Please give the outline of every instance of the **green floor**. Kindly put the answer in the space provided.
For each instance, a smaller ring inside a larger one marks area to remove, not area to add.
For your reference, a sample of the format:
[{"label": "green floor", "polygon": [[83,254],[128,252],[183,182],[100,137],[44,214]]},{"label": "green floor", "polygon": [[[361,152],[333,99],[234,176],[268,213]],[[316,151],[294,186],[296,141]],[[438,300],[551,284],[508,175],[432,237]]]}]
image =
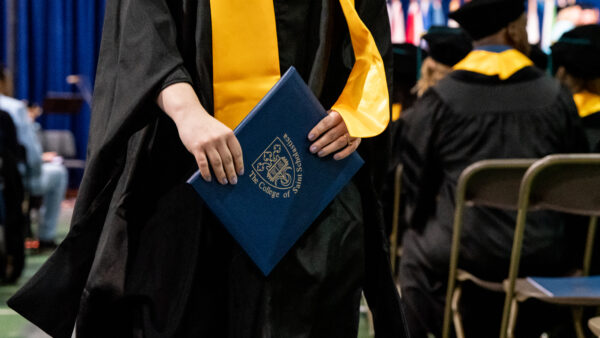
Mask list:
[{"label": "green floor", "polygon": [[[0,286],[0,338],[44,338],[49,337],[28,322],[6,306],[6,300],[37,271],[42,264],[50,255],[27,255],[26,268],[23,275],[20,279],[18,284],[13,286]],[[59,228],[59,236],[63,238],[67,231],[71,212],[70,203],[64,203]],[[361,319],[359,331],[359,338],[366,338],[370,337],[366,317],[366,313],[361,313]]]}]

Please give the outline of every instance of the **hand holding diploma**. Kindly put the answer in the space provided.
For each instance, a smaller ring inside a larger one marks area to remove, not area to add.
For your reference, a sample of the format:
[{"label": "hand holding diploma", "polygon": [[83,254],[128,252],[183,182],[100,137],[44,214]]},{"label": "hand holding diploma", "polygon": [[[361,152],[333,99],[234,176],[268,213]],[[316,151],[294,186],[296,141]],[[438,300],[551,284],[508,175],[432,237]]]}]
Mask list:
[{"label": "hand holding diploma", "polygon": [[237,185],[237,176],[243,174],[244,170],[242,150],[240,145],[232,130],[206,112],[200,103],[192,87],[186,83],[176,83],[162,90],[158,98],[158,104],[175,122],[182,142],[188,151],[194,155],[203,179],[207,181],[212,179],[210,169],[211,167],[218,182],[224,185],[229,183]]},{"label": "hand holding diploma", "polygon": [[346,125],[340,114],[336,111],[330,110],[328,115],[324,118],[309,132],[308,139],[315,142],[310,146],[310,152],[315,153],[320,157],[324,157],[335,152],[334,160],[340,160],[352,154],[358,147],[362,138],[355,138],[350,136]]}]

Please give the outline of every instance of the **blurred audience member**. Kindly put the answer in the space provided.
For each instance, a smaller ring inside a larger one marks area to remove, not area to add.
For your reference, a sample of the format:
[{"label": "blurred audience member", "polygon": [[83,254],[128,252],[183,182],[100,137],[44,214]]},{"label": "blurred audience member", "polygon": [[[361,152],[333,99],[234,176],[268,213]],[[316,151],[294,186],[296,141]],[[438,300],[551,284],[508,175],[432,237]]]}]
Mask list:
[{"label": "blurred audience member", "polygon": [[393,105],[392,112],[392,120],[395,121],[401,116],[401,111],[405,110],[411,107],[416,99],[416,95],[412,91],[417,81],[417,73],[419,68],[427,54],[424,50],[410,43],[404,43],[400,44],[394,44],[393,49],[394,62],[393,75],[393,88],[392,101]]},{"label": "blurred audience member", "polygon": [[552,48],[553,62],[556,72],[555,77],[571,90],[586,132],[591,149],[596,152],[600,152],[600,25],[587,25],[578,27],[564,34]]},{"label": "blurred audience member", "polygon": [[18,169],[18,164],[24,161],[22,147],[18,144],[16,128],[9,113],[0,110],[0,283],[9,283],[16,282],[23,270],[25,259],[24,237],[25,219],[22,210],[22,205],[24,198],[24,191],[20,173]]},{"label": "blurred audience member", "polygon": [[444,77],[451,72],[453,66],[465,57],[472,49],[472,41],[468,35],[460,28],[453,28],[438,26],[432,26],[423,37],[427,44],[429,55],[424,61],[420,70],[421,76],[414,90],[419,97],[423,95],[425,91],[439,82]]},{"label": "blurred audience member", "polygon": [[26,167],[21,169],[25,189],[33,196],[43,196],[43,202],[39,224],[38,235],[41,251],[54,249],[56,247],[55,238],[61,203],[65,195],[68,177],[66,169],[60,162],[56,161],[56,154],[50,153],[43,153],[37,134],[38,125],[32,118],[41,111],[34,109],[30,111],[23,102],[7,96],[3,89],[8,87],[6,79],[0,70],[0,109],[9,113],[16,127],[19,142],[26,150]]},{"label": "blurred audience member", "polygon": [[[410,58],[395,59],[394,67],[395,77],[398,69],[402,69],[406,80],[402,81],[394,79],[394,91],[398,82],[405,84],[411,84],[410,87],[403,86],[403,97],[409,96],[413,99],[422,96],[427,89],[433,86],[451,71],[451,67],[465,57],[472,49],[472,41],[466,33],[461,28],[451,28],[433,25],[423,37],[426,42],[426,48],[417,53],[417,47],[410,45],[403,48],[408,51],[413,51]],[[392,153],[389,160],[387,184],[384,190],[384,210],[386,218],[386,224],[391,224],[393,208],[391,204],[393,200],[394,173],[396,167],[400,162],[400,142],[403,119],[395,119],[390,126],[391,147]],[[417,65],[420,65],[420,78],[416,81]],[[410,106],[403,106],[403,112],[411,111],[412,101]],[[401,225],[400,233],[407,226]],[[418,59],[417,54],[421,54],[422,58]],[[396,47],[394,52],[396,56]]]},{"label": "blurred audience member", "polygon": [[[425,92],[410,110],[403,115],[404,127],[402,131],[401,160],[404,166],[404,215],[409,227],[403,238],[403,254],[400,264],[400,281],[412,338],[427,337],[428,332],[440,337],[445,303],[453,222],[455,190],[459,175],[467,166],[479,160],[495,158],[539,158],[549,154],[585,151],[587,145],[571,95],[556,82],[536,68],[527,56],[530,48],[527,37],[524,2],[520,0],[472,0],[450,15],[473,38],[475,49],[455,65],[451,73]],[[465,211],[459,267],[490,281],[500,282],[507,277],[516,213],[497,209],[477,207]],[[562,216],[547,212],[535,212],[529,216],[523,252],[522,272],[542,275],[563,273],[572,268],[574,257],[571,250],[569,228]],[[460,307],[467,337],[492,337],[498,334],[504,295],[464,285]],[[539,312],[534,312],[531,318],[517,321],[517,336],[538,337],[550,321]],[[545,323],[535,320],[536,316],[546,319]],[[530,315],[525,304],[523,315]]]}]

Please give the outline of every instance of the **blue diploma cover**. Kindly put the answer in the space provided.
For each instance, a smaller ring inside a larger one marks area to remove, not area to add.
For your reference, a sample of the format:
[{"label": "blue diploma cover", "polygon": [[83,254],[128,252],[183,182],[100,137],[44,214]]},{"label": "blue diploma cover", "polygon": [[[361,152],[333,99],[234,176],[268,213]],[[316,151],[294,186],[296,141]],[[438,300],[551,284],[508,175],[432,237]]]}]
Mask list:
[{"label": "blue diploma cover", "polygon": [[188,180],[204,201],[265,275],[269,273],[332,200],[351,179],[364,162],[356,152],[342,160],[336,161],[330,156],[320,158],[308,151],[311,144],[307,137],[310,130],[326,115],[326,111],[292,66],[239,125],[234,131],[243,149],[245,174],[239,177],[237,185],[221,185],[215,182],[205,182],[198,171]]}]

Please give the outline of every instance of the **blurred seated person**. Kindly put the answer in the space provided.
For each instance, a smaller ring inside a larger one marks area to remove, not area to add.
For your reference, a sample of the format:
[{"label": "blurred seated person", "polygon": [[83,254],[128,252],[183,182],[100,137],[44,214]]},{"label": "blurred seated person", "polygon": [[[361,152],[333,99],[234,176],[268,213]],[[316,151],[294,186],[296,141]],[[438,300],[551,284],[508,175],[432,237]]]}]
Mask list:
[{"label": "blurred seated person", "polygon": [[[456,185],[460,174],[469,165],[479,160],[499,158],[538,158],[555,153],[583,152],[588,148],[571,94],[536,67],[527,56],[529,49],[524,2],[520,0],[472,0],[450,15],[473,39],[474,50],[452,67],[450,73],[425,91],[412,108],[403,115],[404,125],[400,150],[403,166],[403,216],[409,227],[403,238],[403,254],[400,264],[400,281],[411,338],[424,338],[430,333],[441,337],[453,227]],[[508,274],[516,212],[478,207],[465,209],[459,267],[487,280],[501,282]],[[561,274],[571,270],[576,259],[572,253],[570,228],[562,215],[548,212],[530,213],[524,242],[521,272],[538,275]],[[466,337],[492,337],[498,335],[504,298],[502,293],[487,292],[464,284],[460,306]],[[535,318],[520,319],[517,323],[517,337],[539,337],[545,325]],[[519,314],[530,315],[522,306]]]},{"label": "blurred seated person", "polygon": [[424,61],[420,69],[421,75],[413,91],[420,97],[424,94],[426,90],[438,83],[444,77],[451,72],[453,66],[467,56],[472,49],[472,40],[463,29],[440,26],[432,26],[423,37],[427,45],[426,49],[429,55]]},{"label": "blurred seated person", "polygon": [[556,69],[555,77],[571,91],[584,127],[591,149],[596,152],[600,152],[600,25],[587,25],[578,27],[564,34],[557,43],[552,46],[553,64]]},{"label": "blurred seated person", "polygon": [[56,245],[55,240],[57,224],[60,212],[61,203],[65,195],[68,178],[66,169],[60,162],[56,161],[56,154],[42,152],[42,148],[36,133],[39,127],[33,119],[39,111],[34,109],[30,112],[24,102],[7,96],[5,90],[8,86],[3,71],[0,71],[0,109],[9,113],[16,127],[18,141],[25,148],[26,156],[26,168],[20,168],[25,188],[31,196],[43,196],[43,201],[38,231],[41,251],[54,249]]},{"label": "blurred seated person", "polygon": [[24,163],[24,152],[17,138],[16,128],[11,116],[7,112],[0,110],[0,238],[0,283],[13,283],[17,281],[23,271],[25,260],[24,236],[25,218],[21,208],[24,198],[24,191],[20,172],[18,168],[20,163]]},{"label": "blurred seated person", "polygon": [[[394,45],[394,102],[402,102],[402,112],[404,113],[410,110],[415,100],[419,97],[430,87],[434,85],[451,71],[451,67],[465,57],[472,49],[472,40],[462,29],[437,26],[432,26],[422,38],[426,43],[424,50],[411,44]],[[395,167],[400,163],[400,156],[401,132],[403,121],[400,114],[398,104],[395,103],[392,110],[393,114],[393,121],[390,126],[391,154],[388,167],[387,184],[384,190],[384,211],[387,225],[391,224],[393,209],[392,205]],[[420,76],[417,80],[417,72],[420,72]],[[403,224],[401,228],[407,228]]]},{"label": "blurred seated person", "polygon": [[416,96],[412,90],[417,81],[417,72],[424,59],[427,55],[425,51],[411,43],[393,44],[393,59],[394,57],[393,78],[392,109],[392,121],[396,121],[401,115],[401,111],[410,108],[414,103]]}]

